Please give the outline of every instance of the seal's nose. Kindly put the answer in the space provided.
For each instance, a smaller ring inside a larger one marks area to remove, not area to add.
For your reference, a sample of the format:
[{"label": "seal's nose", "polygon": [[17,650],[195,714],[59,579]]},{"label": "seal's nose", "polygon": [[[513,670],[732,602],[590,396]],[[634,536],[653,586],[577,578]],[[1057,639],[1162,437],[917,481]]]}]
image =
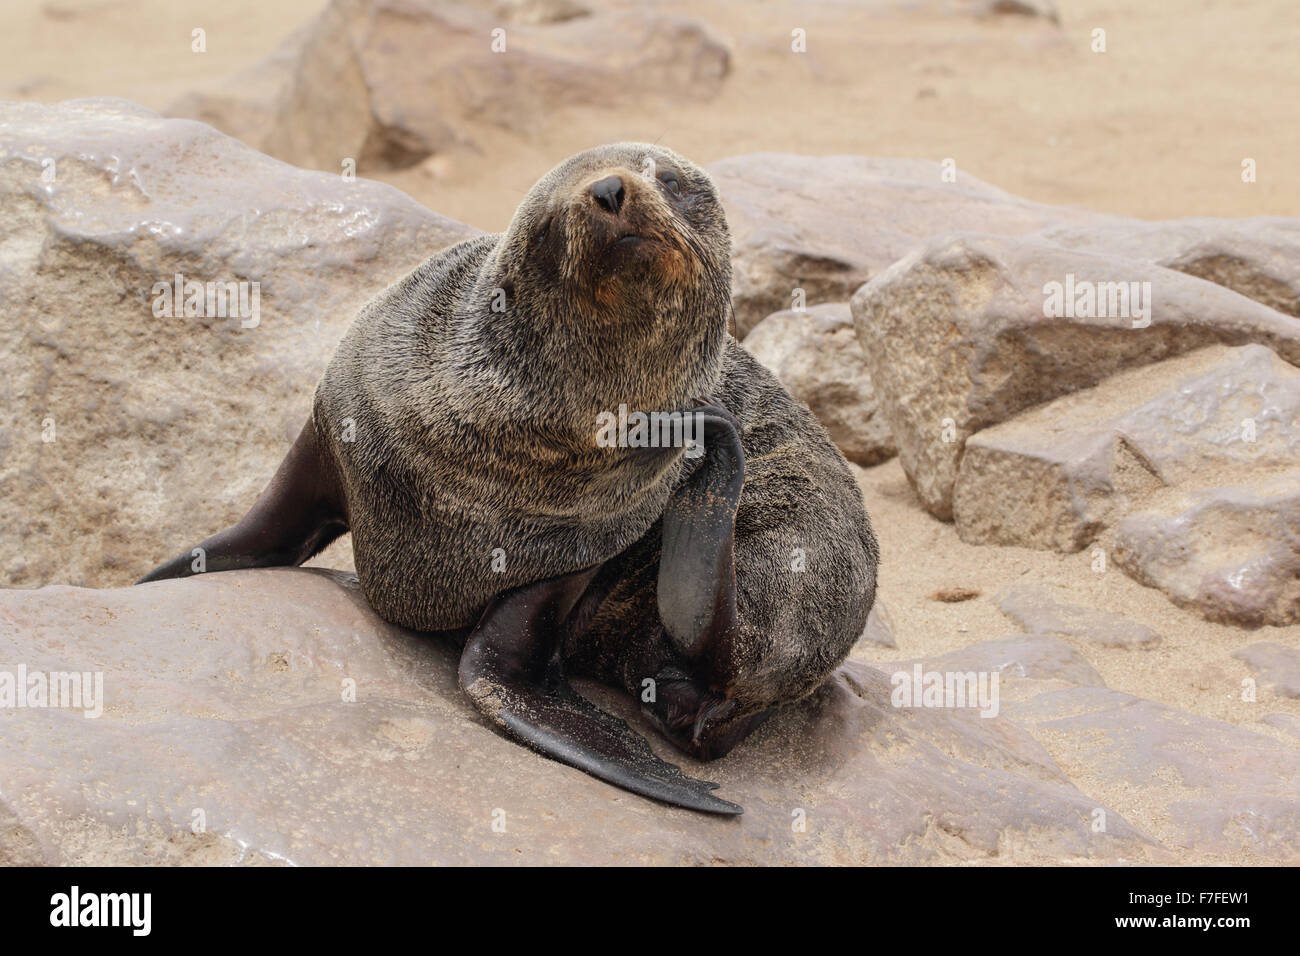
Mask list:
[{"label": "seal's nose", "polygon": [[616,215],[618,214],[624,202],[625,196],[624,183],[618,175],[611,175],[593,184],[590,188],[590,193],[595,202],[609,213]]}]

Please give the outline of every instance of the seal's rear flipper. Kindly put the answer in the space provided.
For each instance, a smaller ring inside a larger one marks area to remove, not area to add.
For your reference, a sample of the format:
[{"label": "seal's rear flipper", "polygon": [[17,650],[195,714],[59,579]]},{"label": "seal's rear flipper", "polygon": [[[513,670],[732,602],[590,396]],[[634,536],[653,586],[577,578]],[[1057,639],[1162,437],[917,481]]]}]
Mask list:
[{"label": "seal's rear flipper", "polygon": [[562,623],[596,572],[594,568],[516,588],[493,601],[468,639],[459,666],[459,683],[481,712],[518,739],[542,753],[631,792],[695,810],[731,815],[743,812],[740,807],[711,794],[717,785],[692,778],[654,754],[648,743],[620,719],[603,712],[572,690],[562,676],[557,652],[562,636]]},{"label": "seal's rear flipper", "polygon": [[333,465],[320,451],[313,422],[310,418],[264,492],[238,524],[209,538],[150,572],[136,583],[191,576],[201,572],[302,564],[347,530],[343,497]]}]

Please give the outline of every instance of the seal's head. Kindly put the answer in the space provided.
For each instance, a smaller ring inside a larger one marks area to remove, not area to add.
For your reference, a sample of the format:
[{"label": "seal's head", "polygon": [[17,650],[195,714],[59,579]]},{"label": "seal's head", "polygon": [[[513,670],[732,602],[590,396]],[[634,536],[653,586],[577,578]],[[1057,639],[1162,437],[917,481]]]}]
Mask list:
[{"label": "seal's head", "polygon": [[729,235],[715,187],[704,171],[667,148],[641,143],[621,143],[594,148],[571,157],[538,181],[518,209],[499,247],[497,281],[525,309],[562,298],[570,319],[591,326],[607,322],[670,324],[677,318],[696,323],[716,323],[725,328],[730,285]]}]

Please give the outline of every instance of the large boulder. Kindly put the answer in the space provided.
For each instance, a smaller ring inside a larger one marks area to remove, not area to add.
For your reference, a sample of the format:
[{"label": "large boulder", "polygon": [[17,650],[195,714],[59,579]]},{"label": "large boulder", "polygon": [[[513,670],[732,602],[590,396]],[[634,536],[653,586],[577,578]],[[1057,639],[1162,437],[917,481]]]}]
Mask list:
[{"label": "large boulder", "polygon": [[637,8],[593,13],[578,5],[443,2],[439,0],[333,0],[316,18],[288,38],[269,59],[209,90],[184,95],[168,109],[170,113],[204,120],[272,155],[300,166],[337,171],[350,158],[360,170],[403,168],[450,149],[482,150],[475,133],[484,130],[518,136],[538,133],[557,110],[575,109],[624,110],[647,98],[687,95],[697,100],[716,94],[731,66],[728,45],[700,22]]},{"label": "large boulder", "polygon": [[975,230],[1014,237],[1056,225],[1126,221],[1113,216],[1029,202],[959,171],[956,182],[944,182],[945,168],[937,162],[847,155],[820,157],[770,153],[735,155],[707,167],[719,190],[733,238],[733,299],[737,327],[744,337],[767,315],[796,306],[795,292],[802,289],[806,305],[847,300],[855,290],[930,237],[954,231]]},{"label": "large boulder", "polygon": [[871,370],[873,384],[899,449],[900,462],[926,508],[940,519],[952,518],[954,485],[967,438],[1032,406],[1093,385],[1126,368],[1140,367],[1211,344],[1263,343],[1292,365],[1300,364],[1300,322],[1219,285],[1141,261],[1062,248],[1039,241],[968,234],[941,237],[926,243],[858,290],[851,301],[856,328]]},{"label": "large boulder", "polygon": [[102,674],[102,699],[46,699],[79,706],[0,708],[0,862],[70,864],[247,863],[345,864],[586,863],[883,863],[1161,859],[1160,850],[1109,808],[1107,832],[1094,831],[1097,801],[1076,789],[1035,741],[1011,723],[967,709],[893,707],[889,678],[863,664],[849,663],[812,697],[776,716],[726,758],[703,766],[675,753],[645,726],[626,697],[583,684],[580,688],[630,719],[687,772],[720,782],[722,794],[747,808],[743,818],[728,820],[665,806],[618,790],[506,740],[482,719],[457,688],[455,648],[385,624],[367,607],[353,576],[307,568],[222,573],[104,592],[64,587],[0,592],[0,661],[24,661],[27,688],[57,680],[62,672]]},{"label": "large boulder", "polygon": [[[237,519],[263,487],[306,419],[316,381],[360,304],[436,251],[475,233],[382,184],[293,169],[195,121],[166,119],[120,100],[83,100],[56,105],[0,104],[0,365],[4,412],[0,422],[0,579],[8,586],[34,586],[53,581],[97,585],[130,582],[158,562]],[[178,277],[207,285],[203,296],[172,295]],[[244,315],[223,295],[227,282],[244,294]]]},{"label": "large boulder", "polygon": [[958,532],[966,542],[1007,544],[1072,551],[1085,547],[1156,492],[1167,487],[1232,483],[1300,464],[1300,370],[1261,345],[1213,346],[1138,369],[1118,373],[1095,386],[1056,399],[971,435],[965,444],[954,491],[953,510]]},{"label": "large boulder", "polygon": [[760,322],[744,340],[744,347],[771,370],[793,396],[807,405],[848,460],[863,466],[876,465],[897,453],[872,388],[871,377],[855,333],[848,303],[831,303],[804,310],[775,313]]}]

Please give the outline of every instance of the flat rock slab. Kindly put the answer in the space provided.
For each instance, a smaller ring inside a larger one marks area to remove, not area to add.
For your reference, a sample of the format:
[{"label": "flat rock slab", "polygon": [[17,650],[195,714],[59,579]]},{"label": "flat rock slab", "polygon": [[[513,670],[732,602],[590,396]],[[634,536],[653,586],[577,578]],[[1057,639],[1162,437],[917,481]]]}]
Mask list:
[{"label": "flat rock slab", "polygon": [[1300,740],[1300,717],[1286,713],[1274,713],[1260,717],[1260,722],[1283,731],[1296,739]]},{"label": "flat rock slab", "polygon": [[1075,638],[1105,647],[1153,647],[1161,641],[1161,635],[1145,625],[1108,611],[1075,605],[1056,599],[1047,587],[1037,584],[1025,584],[1010,587],[996,596],[1000,609],[1018,625],[1030,633]]},{"label": "flat rock slab", "polygon": [[906,672],[919,662],[927,670],[997,674],[1000,680],[1038,684],[1053,682],[1070,686],[1105,686],[1104,681],[1083,655],[1059,638],[1042,634],[1018,634],[978,642],[937,657],[876,665],[891,675],[901,671]]},{"label": "flat rock slab", "polygon": [[1261,345],[1236,347],[1215,346],[1110,377],[1097,386],[1066,395],[976,433],[966,441],[954,492],[953,510],[958,533],[968,543],[998,543],[1072,551],[1081,549],[1161,487],[1231,482],[1300,463],[1300,371]]},{"label": "flat rock slab", "polygon": [[1268,860],[1289,863],[1300,862],[1300,749],[1267,736],[1102,687],[1079,687],[1053,691],[1005,705],[1005,714],[1034,733],[1080,786],[1115,805],[1185,859],[1187,853],[1214,855],[1226,861]]},{"label": "flat rock slab", "polygon": [[1232,656],[1245,662],[1260,678],[1269,690],[1283,697],[1300,698],[1300,649],[1285,646],[1272,642],[1259,642],[1234,652]]},{"label": "flat rock slab", "polygon": [[[163,118],[125,101],[99,99],[55,105],[0,103],[0,294],[5,320],[0,333],[0,525],[0,581],[9,586],[129,583],[182,548],[234,522],[256,498],[307,418],[315,385],[356,311],[366,300],[436,251],[478,232],[431,212],[389,185],[291,168],[197,122]],[[206,283],[242,285],[247,315],[208,305]],[[176,275],[204,289],[188,315],[189,291],[173,302]]]},{"label": "flat rock slab", "polygon": [[808,406],[849,461],[868,468],[896,455],[895,445],[875,397],[865,357],[856,338],[848,303],[832,303],[812,307],[806,310],[778,312],[766,318],[743,340],[744,347],[775,374],[791,395]]},{"label": "flat rock slab", "polygon": [[1250,627],[1269,625],[1283,626],[1300,622],[1300,470],[1282,474],[1266,474],[1242,484],[1211,488],[1178,489],[1124,518],[1115,529],[1113,552],[1114,562],[1141,583],[1161,589],[1175,604],[1197,611],[1209,620]]},{"label": "flat rock slab", "polygon": [[[664,806],[624,793],[515,745],[484,724],[456,689],[455,649],[377,621],[350,576],[322,571],[283,569],[219,574],[107,592],[60,587],[0,593],[0,670],[103,672],[104,704],[97,719],[68,708],[0,709],[0,861],[10,863],[109,864],[197,863],[402,864],[453,863],[820,863],[1158,859],[1153,844],[1113,813],[1109,833],[1092,832],[1095,801],[1077,790],[1030,736],[1005,720],[952,709],[894,709],[886,675],[856,663],[841,669],[817,694],[773,719],[729,757],[703,767],[662,750],[689,772],[721,782],[721,793],[747,807],[742,819],[724,820]],[[631,703],[603,690],[594,696],[628,714]]]}]

